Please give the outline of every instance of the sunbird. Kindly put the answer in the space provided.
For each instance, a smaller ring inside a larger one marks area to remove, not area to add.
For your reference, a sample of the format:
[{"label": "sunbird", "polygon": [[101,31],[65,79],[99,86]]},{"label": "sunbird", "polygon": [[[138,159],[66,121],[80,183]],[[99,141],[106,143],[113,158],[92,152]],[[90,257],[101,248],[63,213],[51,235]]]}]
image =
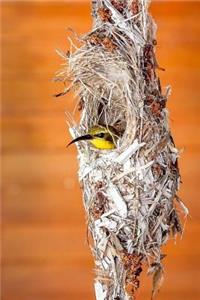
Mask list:
[{"label": "sunbird", "polygon": [[117,131],[111,126],[105,126],[99,125],[91,128],[86,134],[76,138],[70,142],[67,146],[67,147],[72,144],[83,140],[88,141],[97,149],[104,150],[111,150],[115,148],[116,148],[116,143],[118,138]]}]

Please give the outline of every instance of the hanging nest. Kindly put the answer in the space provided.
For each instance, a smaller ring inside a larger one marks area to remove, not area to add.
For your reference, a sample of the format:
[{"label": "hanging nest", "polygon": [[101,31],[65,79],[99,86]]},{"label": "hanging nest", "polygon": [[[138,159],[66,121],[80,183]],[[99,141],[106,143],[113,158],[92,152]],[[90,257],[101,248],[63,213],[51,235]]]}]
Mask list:
[{"label": "hanging nest", "polygon": [[117,130],[119,137],[115,150],[109,151],[93,149],[86,141],[78,144],[78,157],[80,165],[79,177],[83,190],[84,202],[89,230],[93,241],[91,247],[95,260],[96,271],[95,290],[97,299],[135,299],[135,293],[139,286],[139,277],[145,264],[149,267],[148,273],[153,275],[153,286],[152,299],[159,289],[163,279],[163,271],[162,260],[164,256],[161,251],[162,245],[166,243],[171,234],[182,233],[182,228],[176,206],[179,205],[186,214],[187,209],[176,194],[180,184],[180,178],[177,160],[179,153],[174,144],[168,124],[168,113],[165,105],[171,89],[167,87],[163,92],[156,69],[161,69],[156,61],[155,52],[156,41],[155,36],[156,26],[147,11],[149,4],[145,1],[115,1],[103,0],[93,2],[93,11],[94,23],[92,31],[85,36],[81,38],[82,46],[78,49],[72,45],[71,51],[67,55],[63,55],[67,65],[57,74],[57,79],[67,82],[72,81],[62,94],[66,93],[73,87],[77,94],[80,102],[79,107],[82,111],[79,125],[72,123],[70,130],[72,136],[76,137],[86,132],[93,126],[99,125],[112,126]]}]

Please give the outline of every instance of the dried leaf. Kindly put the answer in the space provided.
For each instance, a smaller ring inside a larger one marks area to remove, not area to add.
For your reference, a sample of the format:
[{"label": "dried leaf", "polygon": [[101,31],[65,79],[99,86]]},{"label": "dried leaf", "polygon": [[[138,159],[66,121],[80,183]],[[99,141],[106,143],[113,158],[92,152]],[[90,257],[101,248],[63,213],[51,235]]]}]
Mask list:
[{"label": "dried leaf", "polygon": [[155,299],[156,294],[158,293],[162,285],[164,280],[164,275],[163,268],[159,263],[156,267],[156,269],[153,276],[153,285],[152,296],[151,298],[152,300]]}]

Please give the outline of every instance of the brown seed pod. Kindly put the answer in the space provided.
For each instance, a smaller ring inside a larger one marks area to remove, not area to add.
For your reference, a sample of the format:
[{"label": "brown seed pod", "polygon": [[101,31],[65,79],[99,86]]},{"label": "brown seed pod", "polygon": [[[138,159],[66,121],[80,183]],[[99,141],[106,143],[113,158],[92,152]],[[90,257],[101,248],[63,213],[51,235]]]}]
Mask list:
[{"label": "brown seed pod", "polygon": [[110,38],[106,37],[105,37],[102,42],[103,46],[108,50],[111,52],[113,52],[117,47]]},{"label": "brown seed pod", "polygon": [[92,44],[94,45],[98,45],[101,44],[101,39],[97,34],[93,34],[89,36],[87,40]]},{"label": "brown seed pod", "polygon": [[127,293],[131,296],[134,296],[135,294],[135,293],[139,287],[139,277],[142,271],[142,261],[143,257],[141,255],[131,254],[124,251],[123,250],[122,258],[123,264],[124,262],[124,267],[126,271],[126,284],[125,288]]},{"label": "brown seed pod", "polygon": [[136,0],[132,1],[130,8],[131,11],[133,15],[135,15],[139,13],[139,7],[138,2],[139,1]]},{"label": "brown seed pod", "polygon": [[124,10],[126,5],[126,1],[120,1],[112,0],[111,3],[120,13],[123,13]]},{"label": "brown seed pod", "polygon": [[105,22],[110,22],[111,20],[111,15],[112,17],[111,12],[109,9],[101,7],[101,8],[98,9],[98,14],[102,21]]},{"label": "brown seed pod", "polygon": [[92,214],[95,219],[99,219],[101,216],[105,211],[105,207],[107,200],[108,199],[104,196],[103,192],[99,191],[96,194],[96,198],[90,211],[91,211]]},{"label": "brown seed pod", "polygon": [[145,100],[145,105],[149,106],[150,105],[155,101],[155,97],[152,95],[148,95]]},{"label": "brown seed pod", "polygon": [[151,110],[152,114],[158,117],[159,115],[160,117],[161,110],[161,106],[159,102],[154,101],[151,106]]}]

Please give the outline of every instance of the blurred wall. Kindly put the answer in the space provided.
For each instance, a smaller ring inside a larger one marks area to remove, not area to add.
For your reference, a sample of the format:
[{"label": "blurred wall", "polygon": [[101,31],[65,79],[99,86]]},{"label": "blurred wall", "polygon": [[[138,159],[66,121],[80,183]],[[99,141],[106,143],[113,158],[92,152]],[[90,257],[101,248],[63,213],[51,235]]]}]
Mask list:
[{"label": "blurred wall", "polygon": [[[77,176],[76,150],[74,146],[66,150],[66,145],[70,138],[65,120],[65,110],[73,110],[75,102],[71,94],[55,100],[52,95],[62,90],[62,85],[53,83],[52,78],[62,61],[55,53],[55,48],[67,50],[67,26],[79,33],[85,33],[91,26],[89,2],[83,1],[52,2],[48,1],[27,1],[21,2],[5,1],[1,3],[2,15],[2,132],[2,163],[3,203],[2,208],[3,230],[3,273],[2,290],[3,300],[66,300],[94,299],[93,286],[93,263],[86,241],[86,231],[84,211]],[[199,58],[200,42],[200,25],[199,20],[200,2],[152,2],[151,11],[158,25],[158,40],[157,53],[159,64],[167,69],[160,73],[163,85],[172,84],[173,92],[168,104],[172,130],[177,146],[184,149],[180,162],[183,183],[180,194],[189,208],[191,216],[188,220],[183,240],[176,242],[170,241],[164,252],[168,254],[166,261],[166,281],[157,299],[164,300],[200,299],[200,292],[198,283],[200,216],[200,205],[198,188],[199,182],[199,112],[200,108],[199,95],[200,82],[199,78],[200,62]],[[139,293],[139,299],[149,299],[150,291],[150,279],[144,279],[143,287]]]}]

